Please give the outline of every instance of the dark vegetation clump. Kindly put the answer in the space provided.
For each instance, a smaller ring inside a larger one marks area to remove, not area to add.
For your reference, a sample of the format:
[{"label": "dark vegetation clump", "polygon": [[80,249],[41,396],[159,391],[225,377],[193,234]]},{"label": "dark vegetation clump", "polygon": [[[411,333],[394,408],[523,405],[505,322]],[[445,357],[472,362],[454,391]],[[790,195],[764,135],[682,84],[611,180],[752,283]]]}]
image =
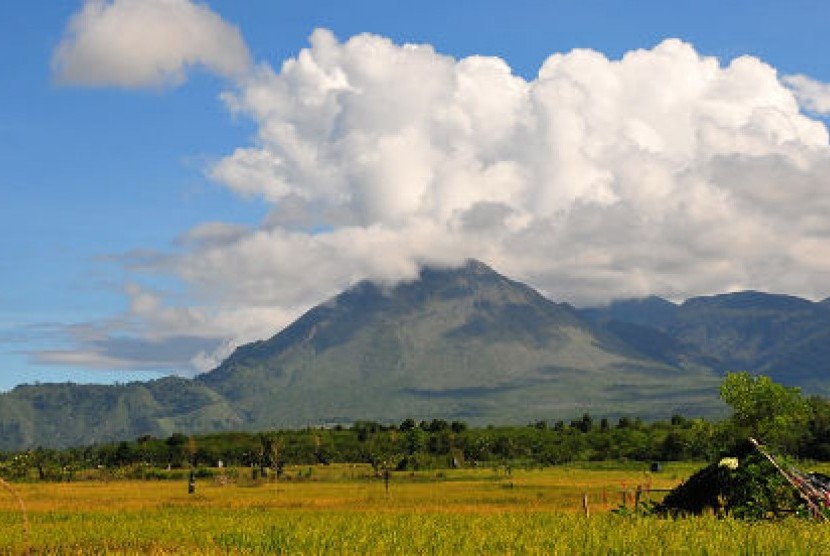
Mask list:
[{"label": "dark vegetation clump", "polygon": [[[720,515],[728,514],[740,518],[759,519],[797,514],[827,521],[830,507],[830,479],[820,474],[804,473],[785,457],[775,456],[753,438],[763,438],[777,452],[809,454],[804,448],[810,436],[822,443],[827,439],[824,433],[816,435],[818,422],[824,422],[828,404],[826,400],[804,398],[798,389],[778,384],[764,376],[753,376],[746,372],[728,373],[721,386],[721,398],[733,408],[733,413],[721,426],[723,446],[732,446],[726,455],[697,473],[670,493],[657,508],[658,512],[671,515],[698,514],[710,510]],[[738,438],[747,439],[733,443]]]},{"label": "dark vegetation clump", "polygon": [[[655,508],[657,513],[675,516],[712,512],[722,516],[729,515],[737,518],[754,519],[777,518],[793,515],[807,516],[813,514],[806,496],[799,489],[800,483],[817,482],[813,490],[823,491],[821,475],[815,474],[804,474],[794,468],[786,458],[775,457],[779,470],[760,450],[748,441],[735,449],[734,453],[700,470],[666,496],[662,503]],[[824,505],[822,500],[814,500],[820,506]]]}]

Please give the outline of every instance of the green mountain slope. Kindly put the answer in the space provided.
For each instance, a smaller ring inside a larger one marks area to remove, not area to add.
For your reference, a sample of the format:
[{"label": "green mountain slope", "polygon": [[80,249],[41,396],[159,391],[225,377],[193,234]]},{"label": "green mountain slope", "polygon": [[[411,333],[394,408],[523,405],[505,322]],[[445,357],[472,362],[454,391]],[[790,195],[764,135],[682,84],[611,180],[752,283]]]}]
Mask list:
[{"label": "green mountain slope", "polygon": [[656,359],[676,364],[683,361],[692,361],[711,368],[719,373],[736,370],[746,370],[767,375],[785,384],[804,387],[809,393],[830,394],[830,307],[826,301],[816,303],[792,296],[745,291],[690,299],[672,311],[666,302],[661,303],[653,299],[617,302],[605,308],[584,310],[584,314],[605,328],[614,332],[631,346],[644,346],[644,351]]},{"label": "green mountain slope", "polygon": [[605,307],[599,308],[588,308],[580,310],[580,314],[593,322],[601,323],[615,321],[629,323],[660,330],[667,328],[675,322],[680,309],[678,305],[656,296],[649,296],[644,298],[636,299],[617,300]]},{"label": "green mountain slope", "polygon": [[[161,436],[177,431],[186,432],[302,426],[367,419],[395,422],[407,417],[461,419],[474,423],[524,423],[541,419],[575,418],[586,412],[596,415],[637,415],[648,418],[682,412],[688,415],[709,414],[723,410],[716,396],[719,377],[696,359],[676,355],[660,331],[651,330],[652,342],[626,329],[599,326],[568,305],[552,302],[525,285],[507,279],[480,263],[473,261],[458,269],[423,269],[418,280],[390,287],[365,282],[314,308],[272,338],[238,348],[220,367],[191,380],[176,378],[114,386],[50,385],[22,386],[0,396],[0,450],[34,446],[66,446],[148,435]],[[665,314],[666,304],[660,304],[656,313]]]},{"label": "green mountain slope", "polygon": [[[796,297],[749,291],[690,299],[682,305],[676,321],[669,329],[670,334],[680,341],[694,346],[701,352],[718,361],[717,367],[723,371],[741,369],[768,374],[777,380],[798,384],[803,379],[821,369],[829,370],[827,360],[817,361],[824,355],[820,348],[830,333],[830,314],[817,304]],[[796,368],[794,360],[801,358],[801,363]],[[809,369],[801,367],[808,362]]]},{"label": "green mountain slope", "polygon": [[587,410],[593,413],[666,415],[675,410],[708,411],[715,405],[716,377],[704,369],[673,366],[653,359],[609,333],[596,328],[568,305],[553,303],[526,286],[506,279],[480,263],[472,262],[457,270],[424,269],[419,280],[387,290],[365,282],[307,313],[293,325],[270,340],[239,348],[220,368],[197,379],[236,403],[251,425],[302,425],[324,421],[339,422],[357,419],[456,418],[478,423],[519,422],[542,418],[571,417]]},{"label": "green mountain slope", "polygon": [[0,396],[0,450],[10,450],[37,446],[60,447],[94,443],[119,439],[131,439],[143,435],[166,436],[175,431],[207,431],[240,428],[242,420],[236,411],[219,395],[201,384],[183,378],[170,377],[144,383],[136,382],[123,385],[101,385],[53,384],[24,385]]}]

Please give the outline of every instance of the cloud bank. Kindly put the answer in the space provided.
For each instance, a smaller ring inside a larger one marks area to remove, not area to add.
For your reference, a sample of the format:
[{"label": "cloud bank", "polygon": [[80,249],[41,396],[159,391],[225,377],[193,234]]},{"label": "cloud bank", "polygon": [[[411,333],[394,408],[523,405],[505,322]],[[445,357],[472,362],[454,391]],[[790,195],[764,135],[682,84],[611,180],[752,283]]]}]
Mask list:
[{"label": "cloud bank", "polygon": [[[411,278],[418,262],[449,263],[476,256],[509,273],[526,278],[556,297],[586,302],[620,296],[654,293],[683,296],[752,286],[814,295],[825,290],[830,249],[824,215],[828,207],[828,133],[823,124],[801,113],[795,94],[780,81],[774,69],[755,57],[740,57],[724,65],[674,38],[614,61],[588,49],[548,57],[533,81],[516,77],[502,59],[481,57],[454,60],[425,45],[397,45],[382,37],[362,34],[340,43],[329,31],[317,30],[309,47],[276,71],[265,65],[224,98],[232,111],[252,118],[260,126],[256,145],[241,147],[213,167],[211,176],[243,196],[258,196],[273,204],[273,213],[259,229],[222,241],[201,243],[178,260],[181,276],[239,303],[302,302],[306,292],[293,285],[305,275],[339,286],[362,276],[391,280]],[[242,280],[232,280],[225,269],[241,270]]]},{"label": "cloud bank", "polygon": [[238,30],[206,7],[186,0],[115,0],[111,3],[101,0],[87,0],[83,7],[69,22],[63,38],[52,57],[53,71],[59,83],[88,86],[153,87],[181,84],[185,79],[186,69],[192,66],[202,66],[219,75],[227,77],[239,76],[248,70],[250,63],[248,50]]},{"label": "cloud bank", "polygon": [[805,75],[797,74],[783,77],[784,82],[792,88],[801,105],[805,107],[806,109],[815,113],[825,115],[830,114],[830,84],[819,82]]},{"label": "cloud bank", "polygon": [[[131,286],[131,318],[153,330],[157,341],[176,336],[210,338],[223,344],[217,349],[201,349],[188,360],[194,368],[210,369],[238,343],[270,336],[305,309],[365,277],[390,283],[415,277],[420,264],[450,265],[475,257],[560,299],[585,304],[653,293],[675,298],[749,288],[825,297],[830,291],[830,151],[826,126],[800,111],[799,100],[817,113],[825,107],[799,78],[783,79],[764,61],[746,55],[724,63],[698,53],[692,45],[673,38],[614,60],[588,48],[550,55],[533,80],[517,77],[502,59],[479,56],[457,59],[438,53],[429,45],[399,45],[381,36],[362,34],[341,42],[327,30],[316,30],[307,47],[275,69],[266,62],[237,79],[223,98],[230,111],[257,123],[257,137],[212,165],[210,176],[243,197],[264,199],[273,208],[263,223],[247,228],[216,222],[204,224],[179,239],[177,253],[133,261],[133,271],[175,275],[199,302],[192,307],[168,307],[163,296]],[[99,14],[102,5],[95,2],[84,9]]]}]

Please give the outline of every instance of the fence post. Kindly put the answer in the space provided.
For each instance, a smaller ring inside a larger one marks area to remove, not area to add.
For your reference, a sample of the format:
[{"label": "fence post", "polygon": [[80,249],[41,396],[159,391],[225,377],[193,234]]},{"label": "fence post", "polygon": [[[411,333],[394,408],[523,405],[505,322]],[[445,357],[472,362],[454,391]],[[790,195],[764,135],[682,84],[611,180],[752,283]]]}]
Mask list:
[{"label": "fence post", "polygon": [[387,498],[389,495],[389,491],[390,473],[388,468],[386,468],[383,475],[384,479],[385,491]]}]

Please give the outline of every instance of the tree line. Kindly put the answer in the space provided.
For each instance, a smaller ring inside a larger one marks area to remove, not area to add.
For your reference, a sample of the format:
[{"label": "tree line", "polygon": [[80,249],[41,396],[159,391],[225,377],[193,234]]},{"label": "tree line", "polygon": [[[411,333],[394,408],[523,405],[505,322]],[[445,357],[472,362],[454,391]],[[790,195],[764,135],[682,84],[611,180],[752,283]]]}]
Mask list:
[{"label": "tree line", "polygon": [[255,432],[229,432],[190,436],[177,432],[164,439],[144,435],[136,440],[57,450],[39,448],[22,452],[0,454],[0,475],[11,480],[34,476],[44,480],[65,480],[84,469],[109,469],[140,466],[144,469],[235,467],[249,467],[280,474],[285,465],[342,463],[367,463],[377,470],[409,470],[486,465],[548,466],[578,461],[601,461],[605,460],[651,462],[682,460],[710,460],[725,454],[752,435],[772,448],[802,458],[830,461],[830,403],[822,397],[803,397],[797,388],[788,388],[765,377],[732,372],[724,378],[720,396],[733,409],[729,418],[719,421],[673,415],[670,419],[647,422],[632,417],[597,418],[587,413],[571,421],[539,421],[522,426],[471,427],[460,421],[406,419],[396,424],[363,421],[330,427]]}]

